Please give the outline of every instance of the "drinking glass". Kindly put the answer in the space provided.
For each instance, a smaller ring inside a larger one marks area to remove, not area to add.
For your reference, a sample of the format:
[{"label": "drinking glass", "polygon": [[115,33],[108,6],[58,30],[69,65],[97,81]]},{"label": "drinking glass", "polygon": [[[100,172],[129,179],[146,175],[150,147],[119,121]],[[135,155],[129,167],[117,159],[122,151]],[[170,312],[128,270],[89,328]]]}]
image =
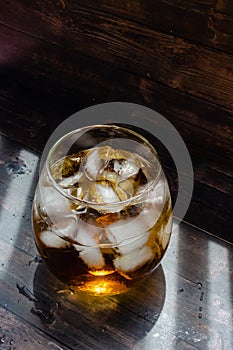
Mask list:
[{"label": "drinking glass", "polygon": [[72,131],[63,137],[51,148],[44,167],[40,175],[34,198],[32,212],[35,243],[42,258],[52,273],[72,290],[79,290],[96,295],[110,295],[125,292],[132,288],[140,281],[153,272],[159,264],[167,248],[171,234],[172,222],[172,210],[171,199],[168,184],[155,149],[143,136],[127,128],[115,125],[93,125]]}]

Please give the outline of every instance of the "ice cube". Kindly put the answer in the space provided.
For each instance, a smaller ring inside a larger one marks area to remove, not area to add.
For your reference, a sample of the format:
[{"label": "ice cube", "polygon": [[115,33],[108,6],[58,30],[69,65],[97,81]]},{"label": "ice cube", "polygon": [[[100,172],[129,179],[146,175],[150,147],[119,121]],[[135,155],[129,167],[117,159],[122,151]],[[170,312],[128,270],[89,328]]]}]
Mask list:
[{"label": "ice cube", "polygon": [[133,176],[137,175],[138,171],[139,171],[139,167],[134,163],[136,163],[136,159],[132,158],[133,159],[126,160],[122,163],[120,169],[118,166],[118,171],[120,175],[119,180],[120,181],[125,180]]},{"label": "ice cube", "polygon": [[96,188],[97,196],[100,202],[105,203],[112,203],[120,201],[116,193],[110,183],[103,181],[101,183],[97,183],[95,187]]},{"label": "ice cube", "polygon": [[118,249],[120,253],[125,254],[127,254],[131,252],[144,246],[148,240],[150,233],[151,232],[147,232],[142,235],[138,237],[129,239],[125,241],[124,242],[124,243],[117,246]]},{"label": "ice cube", "polygon": [[71,239],[69,240],[75,241],[77,236],[78,226],[78,220],[76,216],[74,215],[70,215],[68,216],[60,217],[60,220],[55,222],[52,222],[52,229],[59,237],[64,238]]},{"label": "ice cube", "polygon": [[123,201],[133,197],[135,193],[134,181],[129,179],[128,180],[124,180],[117,184],[116,191],[121,200]]},{"label": "ice cube", "polygon": [[[121,211],[123,209],[124,205],[120,204],[120,200],[111,184],[112,183],[110,183],[106,181],[100,181],[97,183],[90,183],[88,196],[88,201],[92,202],[93,204],[97,203],[100,204],[104,204],[101,206],[99,205],[98,208],[102,213],[113,213]],[[115,204],[118,203],[117,205]]]},{"label": "ice cube", "polygon": [[79,249],[78,248],[80,256],[86,265],[88,265],[89,268],[99,269],[103,267],[105,263],[104,260],[104,259],[100,251],[101,250],[97,248],[87,247],[81,247],[83,248]]},{"label": "ice cube", "polygon": [[112,159],[109,163],[111,169],[115,172],[119,174],[121,173],[122,169],[122,164],[124,164],[125,160],[123,159]]},{"label": "ice cube", "polygon": [[116,269],[120,272],[127,273],[132,272],[143,266],[146,263],[153,259],[154,255],[150,247],[146,246],[143,247],[135,250],[128,254],[123,254],[119,257],[117,257],[114,261],[114,265]]},{"label": "ice cube", "polygon": [[137,225],[138,224],[134,225],[134,218],[130,218],[132,219],[125,219],[114,222],[108,226],[107,232],[108,238],[110,242],[117,245],[117,246],[125,241],[133,238],[138,235],[140,235],[144,232],[140,230],[139,231]]},{"label": "ice cube", "polygon": [[149,211],[153,212],[154,209],[154,215],[156,215],[157,219],[158,220],[163,211],[165,203],[166,198],[165,187],[163,182],[159,182],[155,187],[154,189],[150,189],[148,192],[148,194],[147,198],[145,202],[147,207],[150,208]]},{"label": "ice cube", "polygon": [[[91,188],[94,183],[82,182],[83,183],[79,183],[79,187],[67,189],[67,193],[73,197],[74,197],[74,201],[72,204],[72,210],[76,209],[81,206],[85,206],[86,205],[79,202],[80,201],[88,201],[89,197],[90,197],[89,194]],[[77,198],[78,201],[76,201]]]},{"label": "ice cube", "polygon": [[98,269],[104,266],[105,262],[100,250],[97,245],[98,240],[101,235],[101,228],[96,227],[85,222],[80,222],[80,223],[77,236],[77,240],[80,244],[81,245],[75,244],[74,243],[74,248],[78,251],[79,251],[80,256],[84,262],[89,268],[93,268]]},{"label": "ice cube", "polygon": [[122,200],[126,199],[131,198],[144,190],[145,186],[147,183],[147,179],[142,169],[136,166],[130,167],[127,162],[126,169],[123,168],[122,172],[120,175],[116,190],[118,194]]},{"label": "ice cube", "polygon": [[89,154],[87,156],[85,160],[84,171],[85,174],[90,181],[95,181],[103,168],[105,162],[100,156],[100,152],[98,148],[96,148]]},{"label": "ice cube", "polygon": [[78,243],[81,245],[87,246],[91,246],[95,245],[96,246],[98,244],[101,237],[103,233],[104,229],[96,225],[87,222],[80,219],[78,225],[78,229],[76,238]]},{"label": "ice cube", "polygon": [[112,171],[108,168],[104,169],[103,173],[99,174],[98,176],[98,180],[103,181],[107,181],[113,184],[117,183],[118,179],[118,174]]},{"label": "ice cube", "polygon": [[141,213],[139,215],[139,220],[138,225],[142,230],[144,227],[144,231],[147,231],[153,227],[158,220],[161,214],[163,207],[162,208],[158,208],[158,206],[154,203],[149,203],[149,205],[145,207]]},{"label": "ice cube", "polygon": [[164,204],[165,192],[165,186],[163,181],[159,181],[157,185],[155,186],[154,191],[152,191],[153,198],[156,203],[162,205]]},{"label": "ice cube", "polygon": [[46,186],[41,188],[41,200],[43,204],[44,208],[44,210],[47,214],[48,217],[52,220],[54,219],[52,218],[58,218],[65,213],[69,213],[71,210],[69,200],[61,194],[54,188],[50,186]]},{"label": "ice cube", "polygon": [[54,233],[52,231],[44,230],[46,231],[42,231],[40,235],[40,239],[46,247],[51,248],[66,248],[68,244],[67,242],[59,237]]},{"label": "ice cube", "polygon": [[134,217],[129,218],[120,220],[108,225],[108,231],[107,229],[108,239],[114,244],[118,245],[126,240],[131,239],[146,233],[146,232],[150,230],[157,221],[160,215],[157,211],[155,206],[151,206],[150,208],[145,207],[140,214]]},{"label": "ice cube", "polygon": [[61,186],[63,188],[68,188],[72,187],[76,184],[82,179],[83,175],[83,173],[82,172],[78,172],[78,173],[74,175],[63,179],[59,182],[59,186]]}]

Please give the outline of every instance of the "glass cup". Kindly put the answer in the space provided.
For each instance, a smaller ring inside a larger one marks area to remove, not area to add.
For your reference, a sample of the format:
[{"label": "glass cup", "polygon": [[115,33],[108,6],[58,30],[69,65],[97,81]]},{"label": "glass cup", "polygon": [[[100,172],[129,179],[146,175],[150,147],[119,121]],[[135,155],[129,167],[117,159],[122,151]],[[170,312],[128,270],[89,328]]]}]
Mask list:
[{"label": "glass cup", "polygon": [[129,129],[114,125],[94,125],[73,131],[61,138],[51,149],[39,179],[33,203],[33,218],[34,236],[37,248],[42,258],[52,273],[72,290],[80,290],[96,295],[106,295],[117,294],[127,291],[152,272],[159,265],[168,245],[171,233],[172,223],[172,209],[169,188],[156,151],[144,137]]}]

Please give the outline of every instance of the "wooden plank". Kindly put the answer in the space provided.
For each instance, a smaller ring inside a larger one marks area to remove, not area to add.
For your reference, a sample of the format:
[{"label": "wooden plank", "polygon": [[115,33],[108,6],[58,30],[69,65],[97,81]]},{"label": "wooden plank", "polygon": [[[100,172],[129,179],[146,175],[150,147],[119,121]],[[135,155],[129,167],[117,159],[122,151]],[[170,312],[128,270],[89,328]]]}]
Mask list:
[{"label": "wooden plank", "polygon": [[126,7],[124,1],[119,1],[117,4],[113,1],[100,0],[97,6],[90,1],[85,1],[85,5],[100,11],[104,11],[111,15],[115,15],[162,31],[177,36],[218,49],[233,53],[233,32],[232,28],[233,10],[232,2],[229,0],[221,0],[214,2],[210,0],[205,1],[197,0],[185,2],[178,1],[178,2],[163,0],[155,2],[149,0],[146,4],[140,1],[136,4],[130,1]]},{"label": "wooden plank", "polygon": [[31,215],[32,201],[38,178],[38,162],[39,158],[38,153],[33,153],[23,147],[19,144],[5,137],[0,136],[0,231],[4,233],[4,239],[10,243],[35,256],[35,246],[32,242],[32,234]]},{"label": "wooden plank", "polygon": [[[36,152],[32,152],[24,146],[6,137],[0,135],[0,181],[6,185],[5,188],[9,193],[10,189],[6,187],[13,188],[22,193],[30,197],[33,197],[38,178],[38,172],[40,155]],[[23,124],[21,127],[23,132]]]},{"label": "wooden plank", "polygon": [[26,322],[19,317],[15,315],[1,307],[0,308],[0,343],[1,349],[14,350],[21,350],[25,349],[30,350],[62,350],[69,349],[65,346],[60,344],[47,336],[42,332]]},{"label": "wooden plank", "polygon": [[[69,1],[69,3],[61,1],[55,3],[43,2],[29,3],[22,0],[16,3],[11,0],[5,1],[1,8],[0,21],[6,24],[29,33],[33,30],[35,36],[42,37],[54,28],[56,28],[55,35],[60,35],[62,32],[62,24],[69,24],[68,16],[71,15],[74,8],[87,7],[91,11],[94,9],[101,13],[105,13],[109,16],[113,15],[121,19],[126,19],[133,22],[139,23],[147,27],[149,26],[155,29],[199,43],[224,50],[233,53],[233,33],[231,24],[233,17],[233,9],[231,0],[219,0],[215,2],[211,0],[202,1],[200,0],[195,0],[187,2],[179,1],[158,0],[156,3],[152,0],[146,2],[140,1],[128,1],[127,4],[121,0],[116,3],[112,0],[108,1],[102,0],[98,1],[98,4],[89,0],[85,1]],[[70,20],[70,25],[73,25],[73,16]]]},{"label": "wooden plank", "polygon": [[[118,73],[119,79],[114,89],[107,76],[103,76],[98,80],[91,80],[88,92],[83,91],[87,82],[85,78],[77,75],[78,86],[72,86],[71,91],[67,94],[54,88],[51,79],[47,80],[46,84],[51,86],[54,94],[43,98],[43,104],[38,108],[33,101],[39,95],[44,94],[40,91],[36,90],[32,101],[28,101],[28,97],[29,87],[21,86],[20,93],[21,100],[13,104],[13,98],[19,95],[18,90],[11,87],[6,87],[4,94],[2,92],[0,108],[2,121],[0,126],[1,132],[34,149],[42,151],[47,139],[54,129],[67,117],[81,109],[89,106],[93,104],[106,101],[123,100],[123,95],[130,91],[129,102],[140,103],[148,106],[164,115],[176,128],[187,144],[190,151],[200,148],[199,161],[202,159],[204,149],[209,150],[209,157],[216,158],[215,154],[222,157],[233,158],[232,137],[232,120],[233,113],[207,104],[200,100],[195,98],[193,99],[186,95],[180,96],[169,89],[160,88],[154,83],[144,83],[148,87],[142,89],[138,87],[139,81],[132,76],[125,74]],[[61,76],[59,84],[66,84],[70,76],[68,72],[65,82]],[[73,94],[75,93],[80,97],[80,101],[77,101]],[[89,66],[82,72],[90,73]],[[33,81],[30,80],[28,84],[32,85]],[[109,70],[109,76],[113,73]],[[34,84],[40,85],[38,81]],[[27,80],[23,82],[26,84]]]},{"label": "wooden plank", "polygon": [[[232,68],[233,56],[193,44],[185,40],[162,33],[124,19],[120,20],[114,16],[108,16],[103,13],[81,7],[74,2],[71,8],[67,7],[63,10],[55,6],[49,12],[54,18],[50,19],[48,15],[48,8],[41,8],[33,9],[32,12],[38,12],[40,17],[47,23],[48,31],[45,38],[41,32],[42,38],[65,48],[90,57],[94,57],[106,63],[114,65],[118,68],[138,74],[144,79],[149,75],[150,79],[173,88],[232,109],[233,105],[232,97],[233,93],[232,83],[233,77]],[[4,49],[9,52],[8,41],[2,40]],[[16,29],[26,31],[19,24]],[[29,31],[31,35],[36,35],[31,28]],[[21,12],[20,18],[24,18]],[[62,40],[65,35],[66,41]]]},{"label": "wooden plank", "polygon": [[[8,43],[8,49],[12,52],[17,51],[18,57],[23,57],[17,65],[10,66],[2,75],[2,87],[0,96],[1,120],[2,118],[1,129],[13,137],[20,137],[20,141],[30,140],[29,144],[40,149],[53,129],[66,117],[80,109],[94,103],[120,100],[124,100],[127,95],[127,101],[146,105],[165,115],[176,127],[186,142],[191,141],[203,147],[208,147],[213,155],[217,152],[228,157],[233,157],[232,144],[232,118],[233,112],[221,108],[173,89],[122,71],[118,71],[115,66],[109,66],[93,59],[85,58],[73,53],[64,57],[64,50],[16,32],[3,29],[1,33],[3,40]],[[20,42],[23,44],[19,46],[13,42]],[[24,134],[19,135],[20,130],[24,130]]]},{"label": "wooden plank", "polygon": [[9,188],[7,193],[4,191],[6,187],[4,183],[4,186],[0,181],[0,193],[1,197],[0,204],[0,232],[4,232],[4,239],[11,244],[31,254],[31,261],[36,254],[35,244],[32,241],[33,234],[31,220],[31,215],[32,199],[23,195],[12,188]]},{"label": "wooden plank", "polygon": [[[227,300],[233,301],[233,290],[231,287],[231,281],[233,277],[233,266],[232,262],[233,258],[233,244],[220,240],[215,237],[184,223],[182,223],[177,230],[173,231],[172,241],[169,250],[171,254],[167,254],[163,262],[164,266],[171,271],[179,274],[186,279],[196,284],[197,289],[202,290],[202,288],[210,291],[222,296]],[[190,259],[190,254],[193,258]],[[179,241],[177,244],[177,238]]]},{"label": "wooden plank", "polygon": [[[12,312],[52,337],[56,341],[66,342],[68,347],[75,349],[79,346],[84,349],[103,349],[111,345],[111,349],[148,349],[148,345],[153,346],[164,344],[160,349],[167,349],[179,343],[186,349],[196,349],[203,350],[209,347],[215,348],[220,344],[230,349],[232,345],[232,310],[233,296],[230,284],[233,272],[232,267],[232,246],[222,242],[186,225],[182,225],[179,231],[173,235],[169,249],[163,263],[163,268],[158,269],[152,276],[134,290],[124,295],[107,298],[98,298],[87,296],[83,293],[76,295],[56,294],[57,290],[64,287],[55,280],[45,268],[43,264],[27,266],[28,255],[18,249],[14,249],[10,265],[2,266],[6,255],[11,249],[10,244],[1,241],[0,248],[0,267],[3,284],[0,292],[1,302]],[[32,307],[36,310],[43,310],[45,314],[53,311],[53,318],[47,324],[31,312]],[[16,286],[17,282],[20,286],[25,285],[33,294],[37,301],[28,300],[24,295],[20,294]],[[54,303],[58,305],[54,315]],[[222,258],[216,260],[216,254]],[[191,253],[192,259],[187,258]]]},{"label": "wooden plank", "polygon": [[212,200],[212,204],[210,204],[210,199],[208,199],[208,204],[203,204],[204,193],[202,193],[202,200],[195,198],[193,199],[191,204],[186,215],[185,216],[184,220],[196,226],[201,225],[203,230],[207,231],[229,242],[233,243],[233,236],[231,226],[232,228],[232,199],[231,201],[231,205],[230,209],[224,202],[222,204],[224,207],[221,212],[217,212],[217,208],[214,208],[214,205],[218,203],[219,204],[218,200],[213,196],[209,196]]},{"label": "wooden plank", "polygon": [[[213,234],[221,238],[233,243],[233,236],[232,232],[233,218],[232,212],[233,204],[233,197],[225,191],[223,192],[216,189],[212,186],[209,186],[198,181],[194,181],[194,189],[191,202],[187,212],[184,218],[185,221]],[[175,202],[178,187],[176,174],[170,170],[165,168],[165,172],[168,179],[169,185],[171,191],[173,202]],[[204,183],[208,183],[208,178],[206,178]],[[224,184],[224,188],[226,189],[226,185]]]}]

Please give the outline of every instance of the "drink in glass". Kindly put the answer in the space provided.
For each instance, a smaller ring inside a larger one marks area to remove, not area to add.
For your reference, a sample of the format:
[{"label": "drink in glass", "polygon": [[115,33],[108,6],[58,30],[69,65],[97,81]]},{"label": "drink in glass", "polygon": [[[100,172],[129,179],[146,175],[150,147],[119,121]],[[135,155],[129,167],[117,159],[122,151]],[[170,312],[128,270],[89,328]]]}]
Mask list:
[{"label": "drink in glass", "polygon": [[117,294],[128,290],[154,271],[161,261],[169,242],[172,223],[172,209],[169,188],[156,151],[149,142],[140,135],[126,128],[110,125],[97,125],[76,130],[65,136],[54,145],[49,154],[45,165],[40,177],[33,204],[33,221],[35,241],[39,252],[44,261],[55,276],[74,290],[81,290],[96,295],[104,295]]}]

